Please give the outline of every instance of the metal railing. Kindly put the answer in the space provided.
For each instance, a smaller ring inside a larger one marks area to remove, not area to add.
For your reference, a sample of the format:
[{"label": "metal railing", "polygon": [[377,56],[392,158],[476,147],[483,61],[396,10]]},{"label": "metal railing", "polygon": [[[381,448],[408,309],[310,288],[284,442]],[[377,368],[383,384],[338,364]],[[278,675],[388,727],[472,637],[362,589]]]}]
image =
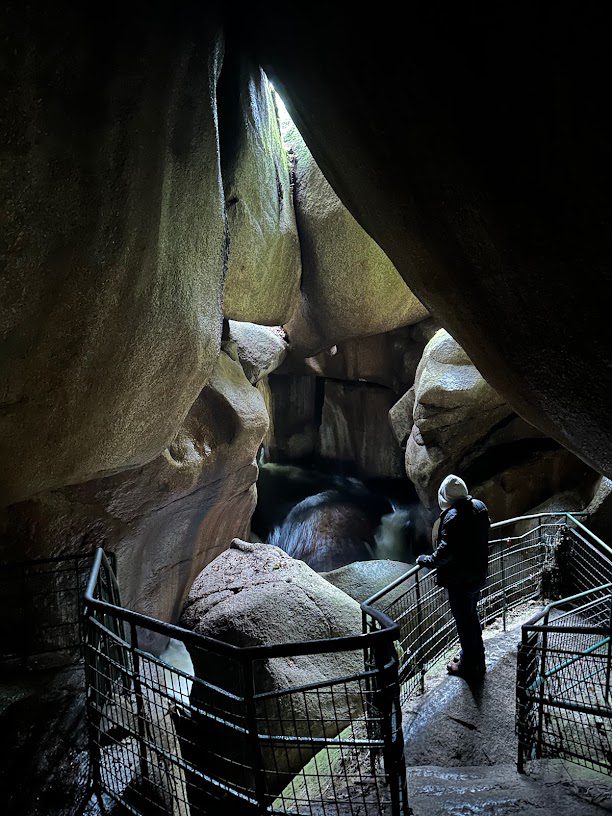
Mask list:
[{"label": "metal railing", "polygon": [[[162,813],[183,816],[218,813],[224,805],[231,814],[377,813],[406,816],[408,812],[400,698],[423,686],[426,672],[456,643],[456,634],[445,593],[435,585],[435,572],[416,567],[362,604],[363,633],[348,637],[240,649],[123,608],[113,562],[100,550],[93,556],[77,556],[8,566],[1,572],[8,598],[15,597],[12,614],[22,627],[19,641],[4,640],[4,651],[10,658],[52,653],[72,659],[83,649],[86,674],[86,704],[93,788],[104,808],[140,815]],[[499,617],[504,625],[509,611],[540,595],[542,579],[555,561],[560,595],[588,593],[588,601],[567,599],[561,620],[552,607],[525,625],[523,663],[519,655],[519,729],[523,763],[534,756],[563,756],[587,763],[587,751],[601,758],[593,766],[603,767],[610,740],[610,620],[602,617],[609,604],[612,551],[573,514],[560,513],[519,517],[492,525],[488,582],[479,607],[485,623]],[[174,668],[151,652],[151,643],[169,638],[183,642],[193,662],[193,671]],[[310,680],[290,681],[283,668],[288,660]],[[86,591],[83,577],[94,558]],[[81,598],[85,605],[82,619],[78,613]]]},{"label": "metal railing", "polygon": [[[369,613],[374,608],[383,612],[400,626],[397,646],[402,699],[406,699],[417,690],[424,691],[426,674],[458,641],[457,634],[446,591],[436,584],[436,571],[416,566],[367,600],[367,608],[363,613],[363,631],[374,631],[378,626]],[[540,595],[542,573],[547,555],[552,547],[560,528],[567,523],[568,517],[565,512],[517,517],[491,525],[488,578],[479,603],[479,615],[485,625],[500,617],[505,631],[508,612]]]},{"label": "metal railing", "polygon": [[[102,551],[97,552],[85,598],[85,651],[90,749],[93,761],[93,788],[104,806],[119,805],[133,814],[167,813],[179,816],[220,813],[223,806],[232,814],[308,814],[317,813],[372,812],[402,816],[408,815],[397,656],[393,646],[399,627],[377,610],[368,610],[378,629],[365,635],[275,645],[239,648],[122,608],[114,572]],[[175,669],[141,646],[155,635],[179,640],[186,646],[194,666],[193,673]],[[298,683],[288,681],[287,659],[306,679]]]},{"label": "metal railing", "polygon": [[82,609],[85,590],[94,558],[93,554],[64,556],[34,560],[4,563],[0,565],[0,596],[2,600],[2,610],[0,614],[0,662],[6,664],[11,662],[30,663],[32,658],[45,658],[45,663],[57,665],[73,663],[80,659],[82,643]]},{"label": "metal railing", "polygon": [[612,770],[612,700],[611,689],[612,653],[612,550],[576,519],[568,515],[569,526],[565,527],[562,534],[570,581],[579,589],[591,580],[606,577],[607,581],[550,604],[524,625],[517,658],[517,705],[518,767],[522,772],[528,760],[546,758],[562,758],[610,774]]}]

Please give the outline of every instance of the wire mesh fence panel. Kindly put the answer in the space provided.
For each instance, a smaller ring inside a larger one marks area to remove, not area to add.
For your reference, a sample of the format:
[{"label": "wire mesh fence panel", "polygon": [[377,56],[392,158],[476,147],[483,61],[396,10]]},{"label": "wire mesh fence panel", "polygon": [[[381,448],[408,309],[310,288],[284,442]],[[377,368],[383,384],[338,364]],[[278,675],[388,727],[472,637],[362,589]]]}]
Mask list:
[{"label": "wire mesh fence panel", "polygon": [[585,592],[582,598],[570,600],[562,611],[547,609],[540,622],[525,625],[517,663],[517,730],[519,738],[519,768],[530,759],[559,757],[612,774],[611,638],[612,595],[608,586]]},{"label": "wire mesh fence panel", "polygon": [[594,587],[601,586],[612,579],[612,551],[600,541],[593,540],[586,531],[572,527],[567,527],[567,556],[563,565],[567,578],[567,595],[581,592]]},{"label": "wire mesh fence panel", "polygon": [[[277,814],[344,813],[393,813],[394,789],[386,780],[385,767],[386,754],[393,751],[401,737],[399,731],[392,732],[390,718],[391,696],[398,694],[397,679],[387,687],[381,685],[380,671],[364,669],[363,652],[336,654],[353,673],[337,680],[327,679],[318,683],[276,692],[260,693],[254,696],[262,788],[271,801],[269,811]],[[255,663],[254,669],[256,678],[259,670]]]},{"label": "wire mesh fence panel", "polygon": [[[392,643],[396,632],[389,620],[373,629],[369,637],[339,638],[303,644],[245,648],[232,647],[132,613],[108,601],[115,588],[102,556],[97,564],[99,581],[90,582],[87,599],[86,630],[87,695],[95,789],[105,805],[136,814],[162,813],[183,816],[227,812],[233,814],[364,814],[373,812],[395,816],[408,814],[396,653]],[[185,643],[193,668],[186,672],[171,666],[139,645],[165,633]]]},{"label": "wire mesh fence panel", "polygon": [[93,560],[93,555],[77,555],[0,565],[0,594],[3,600],[0,616],[0,660],[4,662],[13,659],[27,660],[34,657],[55,655],[54,664],[70,663],[79,659],[82,644],[81,617],[83,598],[89,573]]},{"label": "wire mesh fence panel", "polygon": [[[457,644],[458,638],[446,590],[438,586],[436,572],[415,567],[402,578],[377,594],[367,602],[387,615],[399,625],[400,632],[397,644],[400,666],[401,696],[403,701],[423,687],[426,673]],[[506,625],[506,616],[509,611],[540,595],[542,571],[548,553],[553,547],[565,520],[564,515],[559,515],[518,521],[504,538],[493,537],[489,544],[489,564],[487,580],[478,605],[481,621],[486,625],[501,617]],[[492,528],[493,536],[499,531]]]},{"label": "wire mesh fence panel", "polygon": [[224,686],[240,687],[242,663],[190,643],[191,657],[211,666],[225,666],[223,686],[173,667],[138,646],[139,640],[151,635],[144,627],[129,625],[126,640],[89,615],[88,620],[88,706],[91,746],[96,768],[95,786],[103,799],[128,808],[134,813],[206,814],[225,803],[237,808],[254,804],[251,794],[252,777],[248,752],[244,698]]}]

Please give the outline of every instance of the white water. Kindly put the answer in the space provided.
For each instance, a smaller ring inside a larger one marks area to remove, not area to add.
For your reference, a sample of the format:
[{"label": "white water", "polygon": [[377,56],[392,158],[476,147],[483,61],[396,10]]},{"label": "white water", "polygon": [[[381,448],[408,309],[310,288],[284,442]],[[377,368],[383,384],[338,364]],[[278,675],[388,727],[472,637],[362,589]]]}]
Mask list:
[{"label": "white water", "polygon": [[[182,703],[189,704],[189,698],[193,681],[189,678],[193,677],[194,668],[192,661],[184,643],[175,639],[170,639],[166,648],[160,656],[160,660],[176,671],[164,670],[164,679],[169,693]],[[186,677],[177,672],[185,673]]]},{"label": "white water", "polygon": [[410,541],[412,537],[408,535],[409,529],[412,525],[410,509],[397,506],[393,512],[382,516],[380,525],[375,532],[376,547],[374,553],[374,558],[378,560],[392,560],[410,563],[416,559]]}]

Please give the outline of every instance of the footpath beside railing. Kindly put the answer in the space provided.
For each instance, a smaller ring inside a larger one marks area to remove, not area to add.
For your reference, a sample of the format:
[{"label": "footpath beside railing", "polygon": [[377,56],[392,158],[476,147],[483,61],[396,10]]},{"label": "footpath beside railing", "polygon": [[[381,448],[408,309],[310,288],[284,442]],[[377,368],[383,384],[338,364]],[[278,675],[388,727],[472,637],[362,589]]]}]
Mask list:
[{"label": "footpath beside railing", "polygon": [[[103,804],[123,806],[133,814],[156,812],[175,814],[303,814],[337,812],[337,802],[344,800],[352,811],[407,816],[408,812],[398,676],[398,663],[394,645],[399,629],[384,613],[369,611],[378,628],[375,632],[348,637],[266,646],[238,648],[121,608],[115,575],[103,552],[98,550],[85,598],[85,656],[87,680],[87,710],[94,772],[93,789]],[[193,675],[171,667],[139,645],[153,634],[182,641],[189,652],[195,668]],[[262,684],[263,666],[277,665],[276,677],[282,678],[285,660],[307,667],[318,666],[319,681],[300,685],[280,684],[274,690]],[[334,671],[334,655],[342,656],[342,665],[351,669],[340,677]]]},{"label": "footpath beside railing", "polygon": [[547,758],[562,758],[612,775],[612,696],[611,685],[612,663],[612,550],[585,527],[579,520],[568,514],[568,525],[563,528],[561,541],[570,581],[579,589],[590,582],[599,580],[599,584],[552,603],[523,625],[517,660],[517,701],[518,769],[523,771],[528,760]]}]

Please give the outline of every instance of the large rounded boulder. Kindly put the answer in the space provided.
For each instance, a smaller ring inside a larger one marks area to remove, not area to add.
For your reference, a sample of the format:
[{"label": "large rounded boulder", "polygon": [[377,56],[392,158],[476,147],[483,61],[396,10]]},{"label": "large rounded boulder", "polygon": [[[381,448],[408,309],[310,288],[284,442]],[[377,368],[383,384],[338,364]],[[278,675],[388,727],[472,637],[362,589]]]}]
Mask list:
[{"label": "large rounded boulder", "polygon": [[344,206],[322,174],[297,130],[287,121],[283,136],[295,155],[295,203],[302,258],[301,296],[296,311],[286,326],[292,346],[306,356],[315,354],[346,339],[384,332],[422,320],[429,313],[412,293],[384,252],[363,229]]},{"label": "large rounded boulder", "polygon": [[[358,634],[362,630],[359,604],[314,572],[305,563],[293,559],[276,547],[235,540],[230,548],[202,571],[191,589],[181,620],[183,626],[199,634],[239,647],[262,646]],[[267,695],[256,702],[260,734],[309,737],[298,746],[290,742],[261,748],[269,792],[279,792],[317,751],[310,739],[336,736],[345,728],[353,714],[361,710],[360,683],[356,681],[340,684],[334,694],[315,689],[312,693],[297,690],[307,686],[353,676],[363,671],[363,653],[353,651],[258,659],[252,662],[254,692]],[[245,692],[236,661],[226,655],[188,643],[196,677],[240,695]],[[216,725],[212,721],[206,723],[208,738],[239,756],[243,747],[238,733],[220,722]],[[209,691],[196,681],[192,690],[192,702],[202,705]],[[243,783],[252,784],[242,775],[249,772],[237,767],[233,772]]]},{"label": "large rounded boulder", "polygon": [[405,402],[405,409],[409,411],[412,406],[412,425],[406,447],[406,472],[413,482],[422,501],[427,504],[434,500],[441,479],[455,466],[464,465],[466,456],[473,452],[478,442],[483,440],[494,426],[514,414],[505,401],[482,377],[458,343],[445,330],[439,330],[426,346],[416,374],[413,398]]},{"label": "large rounded boulder", "polygon": [[387,509],[386,502],[359,490],[352,491],[328,490],[309,497],[296,504],[287,515],[282,524],[274,529],[268,539],[269,543],[279,547],[294,558],[303,561],[318,572],[331,571],[354,561],[370,559],[374,556],[375,536],[383,512]]},{"label": "large rounded boulder", "polygon": [[467,480],[470,490],[486,502],[493,517],[498,519],[525,512],[551,495],[575,486],[592,477],[590,469],[576,457],[517,416],[503,398],[484,379],[459,344],[444,330],[439,330],[425,347],[413,387],[391,411],[391,418],[398,439],[408,434],[405,456],[406,470],[424,504],[430,507],[437,506],[437,491],[442,478],[450,472],[458,472]]}]

